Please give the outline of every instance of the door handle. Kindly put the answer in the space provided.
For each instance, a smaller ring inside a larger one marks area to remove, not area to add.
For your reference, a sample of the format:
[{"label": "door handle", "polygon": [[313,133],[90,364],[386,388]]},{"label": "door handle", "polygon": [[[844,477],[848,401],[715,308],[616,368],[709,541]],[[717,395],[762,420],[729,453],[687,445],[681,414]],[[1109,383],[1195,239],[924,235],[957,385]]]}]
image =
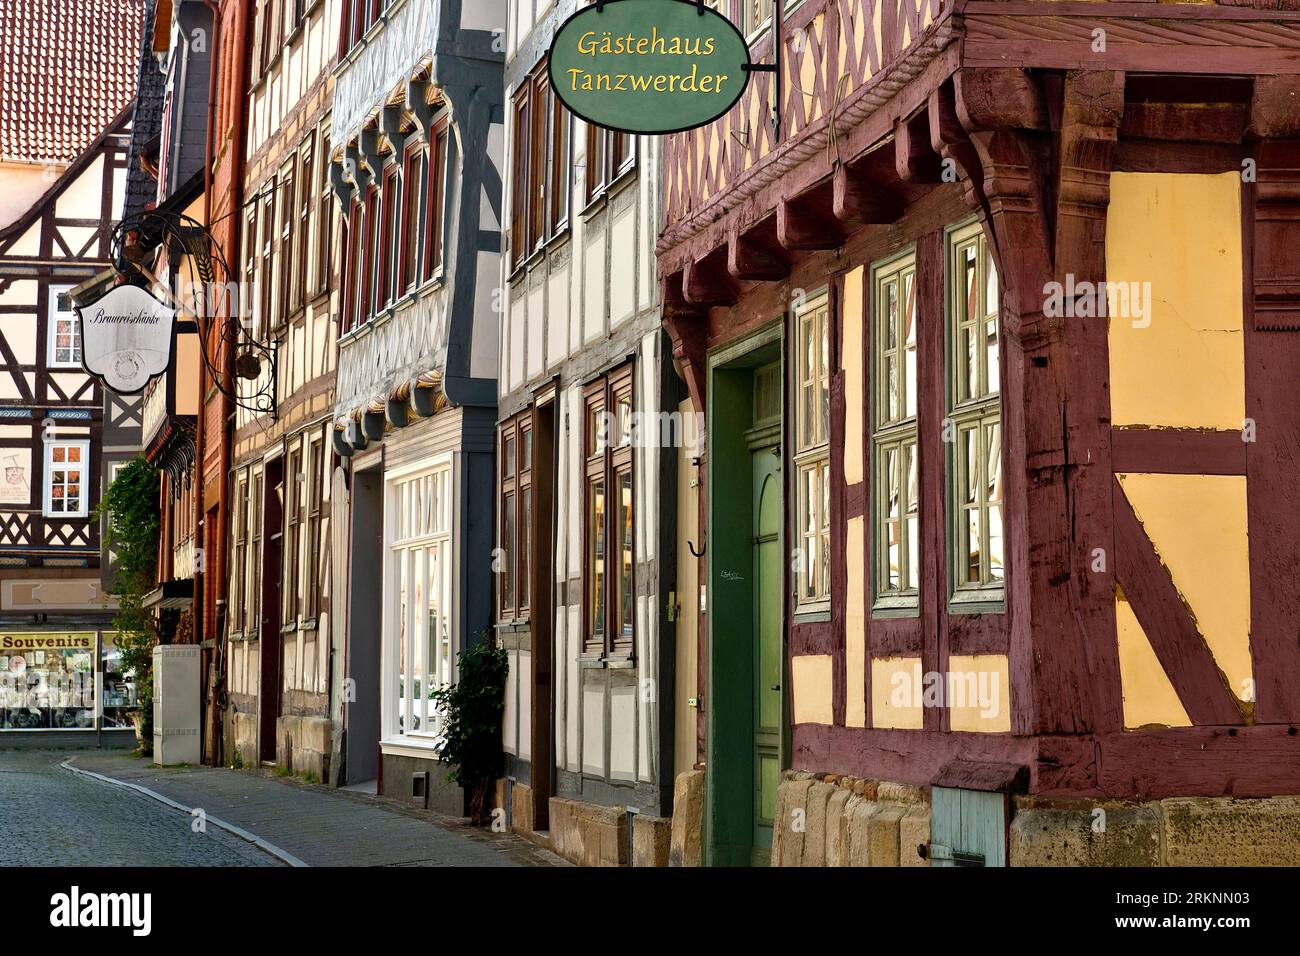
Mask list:
[{"label": "door handle", "polygon": [[774,691],[780,691],[782,686],[778,683],[771,685],[770,689]]}]

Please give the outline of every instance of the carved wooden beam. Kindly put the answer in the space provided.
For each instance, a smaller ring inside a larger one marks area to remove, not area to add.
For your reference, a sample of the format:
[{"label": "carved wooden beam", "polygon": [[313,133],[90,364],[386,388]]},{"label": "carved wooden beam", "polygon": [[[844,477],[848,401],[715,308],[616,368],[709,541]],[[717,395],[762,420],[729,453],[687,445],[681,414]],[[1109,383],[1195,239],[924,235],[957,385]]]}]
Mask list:
[{"label": "carved wooden beam", "polygon": [[983,214],[986,204],[983,187],[984,168],[956,112],[954,88],[949,82],[931,93],[928,100],[927,117],[931,147],[941,159],[941,179],[954,174],[962,184],[964,199],[968,207]]},{"label": "carved wooden beam", "polygon": [[1056,279],[1063,282],[1066,273],[1073,273],[1077,280],[1105,281],[1105,246],[1106,214],[1110,199],[1110,179],[1119,128],[1125,114],[1125,75],[1119,71],[1073,71],[1066,75],[1059,149],[1060,161],[1055,246]]},{"label": "carved wooden beam", "polygon": [[733,227],[729,235],[727,245],[727,268],[731,277],[738,280],[759,281],[775,281],[788,277],[791,265],[776,246],[765,241],[757,235],[757,230],[748,232]]},{"label": "carved wooden beam", "polygon": [[682,292],[686,303],[703,308],[732,305],[737,301],[738,293],[727,269],[725,249],[720,249],[699,260],[693,259],[687,262],[683,271]]},{"label": "carved wooden beam", "polygon": [[671,341],[675,366],[686,385],[696,412],[703,414],[706,410],[707,358],[707,311],[692,305],[686,300],[683,290],[684,274],[678,273],[664,278],[661,283],[662,324]]},{"label": "carved wooden beam", "polygon": [[786,199],[777,204],[777,233],[780,244],[785,250],[800,251],[826,250],[836,248],[843,243],[843,236],[837,222],[829,217],[819,216],[798,200]]},{"label": "carved wooden beam", "polygon": [[943,165],[942,158],[930,141],[929,120],[923,112],[910,120],[896,122],[894,128],[894,155],[895,169],[900,180],[907,183],[926,184],[936,184],[942,182]]},{"label": "carved wooden beam", "polygon": [[877,178],[859,171],[847,164],[842,164],[833,173],[833,209],[836,220],[847,225],[854,226],[873,224],[888,224],[897,221],[903,215],[903,205],[896,192]]}]

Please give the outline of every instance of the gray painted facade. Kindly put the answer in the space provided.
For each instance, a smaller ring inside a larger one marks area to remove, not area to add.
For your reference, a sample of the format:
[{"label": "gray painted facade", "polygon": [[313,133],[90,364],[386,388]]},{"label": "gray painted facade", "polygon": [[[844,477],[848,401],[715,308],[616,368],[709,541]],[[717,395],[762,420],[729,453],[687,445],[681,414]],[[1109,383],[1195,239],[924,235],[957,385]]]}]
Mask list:
[{"label": "gray painted facade", "polygon": [[[439,784],[447,770],[436,762],[436,716],[422,699],[427,688],[456,678],[456,654],[491,628],[494,448],[498,315],[494,308],[500,272],[501,178],[504,138],[501,35],[505,0],[480,2],[397,0],[338,62],[333,103],[332,179],[348,228],[351,210],[375,187],[377,209],[384,209],[384,188],[406,192],[404,156],[410,147],[432,146],[446,130],[445,188],[440,211],[441,266],[381,307],[345,327],[339,341],[334,447],[340,458],[333,499],[335,593],[343,603],[335,649],[344,714],[339,783],[356,783],[378,775],[383,793],[409,799],[427,772]],[[367,249],[351,261],[352,281],[376,272]],[[420,262],[434,236],[427,227],[418,239]]]}]

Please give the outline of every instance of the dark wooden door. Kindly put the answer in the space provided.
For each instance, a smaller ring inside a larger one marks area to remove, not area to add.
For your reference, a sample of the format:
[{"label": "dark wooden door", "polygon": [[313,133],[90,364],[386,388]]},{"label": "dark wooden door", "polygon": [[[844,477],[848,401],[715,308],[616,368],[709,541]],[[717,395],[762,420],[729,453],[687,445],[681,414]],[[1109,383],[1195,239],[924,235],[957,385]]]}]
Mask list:
[{"label": "dark wooden door", "polygon": [[281,596],[284,488],[282,459],[278,458],[265,465],[263,499],[263,551],[261,564],[260,671],[259,716],[260,760],[273,761],[276,757],[276,732],[280,706],[282,644],[281,639]]}]

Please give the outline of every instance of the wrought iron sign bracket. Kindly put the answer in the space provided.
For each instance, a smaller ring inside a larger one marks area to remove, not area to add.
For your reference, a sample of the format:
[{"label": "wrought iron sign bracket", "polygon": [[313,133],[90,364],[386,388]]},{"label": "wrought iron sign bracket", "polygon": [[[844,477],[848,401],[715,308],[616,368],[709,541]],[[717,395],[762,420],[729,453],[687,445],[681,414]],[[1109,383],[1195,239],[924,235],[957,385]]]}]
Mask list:
[{"label": "wrought iron sign bracket", "polygon": [[[181,314],[195,322],[199,329],[199,353],[214,387],[236,407],[277,419],[278,341],[264,343],[251,336],[243,321],[243,289],[229,281],[232,274],[223,252],[208,228],[185,214],[150,210],[119,222],[112,233],[113,267],[128,281],[141,278],[162,293]],[[129,239],[133,235],[146,237],[149,251],[160,247],[189,259],[192,272],[189,289],[166,289],[145,263],[149,254],[140,255]],[[216,365],[223,354],[231,365],[235,386],[226,385],[226,371]],[[216,357],[211,352],[214,328],[220,348]]]}]

